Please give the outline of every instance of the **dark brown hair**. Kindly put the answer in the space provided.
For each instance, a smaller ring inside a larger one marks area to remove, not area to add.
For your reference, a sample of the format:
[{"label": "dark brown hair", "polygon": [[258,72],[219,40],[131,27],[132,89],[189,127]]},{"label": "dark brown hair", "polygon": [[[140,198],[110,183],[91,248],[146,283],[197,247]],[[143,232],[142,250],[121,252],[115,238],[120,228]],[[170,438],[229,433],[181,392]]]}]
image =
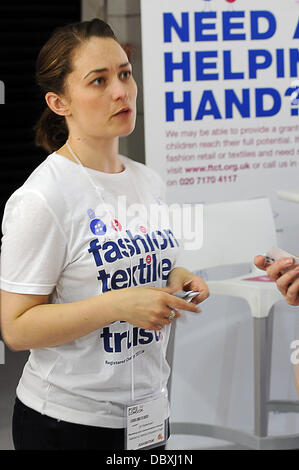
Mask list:
[{"label": "dark brown hair", "polygon": [[[65,26],[55,29],[49,40],[48,40],[39,53],[36,64],[36,81],[44,94],[50,91],[59,94],[65,94],[65,83],[67,75],[72,72],[72,59],[76,48],[93,36],[107,38],[111,38],[118,41],[109,25],[100,19],[95,18],[94,20],[69,24]],[[35,144],[50,152],[54,151],[61,147],[67,139],[68,135],[67,125],[64,117],[55,113],[47,106],[34,128],[35,132]]]}]

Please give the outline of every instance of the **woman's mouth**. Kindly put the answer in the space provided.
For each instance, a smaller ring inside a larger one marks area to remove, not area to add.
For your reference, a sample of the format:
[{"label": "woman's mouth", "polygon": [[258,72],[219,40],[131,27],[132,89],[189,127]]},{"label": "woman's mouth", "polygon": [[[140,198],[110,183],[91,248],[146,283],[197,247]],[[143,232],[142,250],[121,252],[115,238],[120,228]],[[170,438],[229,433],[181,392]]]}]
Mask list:
[{"label": "woman's mouth", "polygon": [[127,107],[120,109],[117,113],[113,114],[112,118],[113,117],[124,118],[129,116],[131,113],[131,109]]}]

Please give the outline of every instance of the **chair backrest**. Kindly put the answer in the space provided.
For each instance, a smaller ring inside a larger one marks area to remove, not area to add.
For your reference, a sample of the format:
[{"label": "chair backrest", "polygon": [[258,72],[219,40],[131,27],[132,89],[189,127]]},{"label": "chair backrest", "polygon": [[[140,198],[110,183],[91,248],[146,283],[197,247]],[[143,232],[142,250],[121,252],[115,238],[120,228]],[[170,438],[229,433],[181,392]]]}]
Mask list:
[{"label": "chair backrest", "polygon": [[268,249],[277,244],[276,232],[273,214],[269,198],[256,198],[256,199],[207,204],[204,205],[203,210],[204,214],[203,243],[202,247],[196,251],[187,250],[182,252],[180,257],[181,265],[192,271],[219,266],[247,263],[252,263],[255,255],[265,253]]}]

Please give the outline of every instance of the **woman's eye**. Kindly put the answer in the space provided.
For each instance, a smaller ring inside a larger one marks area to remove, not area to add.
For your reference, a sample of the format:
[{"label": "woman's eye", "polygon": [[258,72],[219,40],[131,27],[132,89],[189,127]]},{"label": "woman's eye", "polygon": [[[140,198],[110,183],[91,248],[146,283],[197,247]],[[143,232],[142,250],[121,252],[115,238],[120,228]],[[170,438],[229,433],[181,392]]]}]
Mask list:
[{"label": "woman's eye", "polygon": [[123,77],[121,78],[128,79],[131,77],[132,73],[129,69],[128,71],[126,71],[122,72],[121,76]]},{"label": "woman's eye", "polygon": [[99,77],[95,79],[92,83],[98,85],[102,85],[104,83],[104,79],[103,77]]}]

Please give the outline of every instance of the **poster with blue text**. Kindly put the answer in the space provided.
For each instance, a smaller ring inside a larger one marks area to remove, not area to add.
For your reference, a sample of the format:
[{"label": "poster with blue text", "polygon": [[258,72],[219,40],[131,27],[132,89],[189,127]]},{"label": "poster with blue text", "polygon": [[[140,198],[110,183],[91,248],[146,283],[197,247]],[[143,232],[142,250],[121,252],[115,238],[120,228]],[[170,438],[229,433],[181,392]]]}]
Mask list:
[{"label": "poster with blue text", "polygon": [[158,171],[167,184],[168,202],[213,202],[267,196],[275,200],[277,190],[299,188],[299,83],[298,79],[299,59],[299,0],[142,0],[142,36],[146,163]]}]

